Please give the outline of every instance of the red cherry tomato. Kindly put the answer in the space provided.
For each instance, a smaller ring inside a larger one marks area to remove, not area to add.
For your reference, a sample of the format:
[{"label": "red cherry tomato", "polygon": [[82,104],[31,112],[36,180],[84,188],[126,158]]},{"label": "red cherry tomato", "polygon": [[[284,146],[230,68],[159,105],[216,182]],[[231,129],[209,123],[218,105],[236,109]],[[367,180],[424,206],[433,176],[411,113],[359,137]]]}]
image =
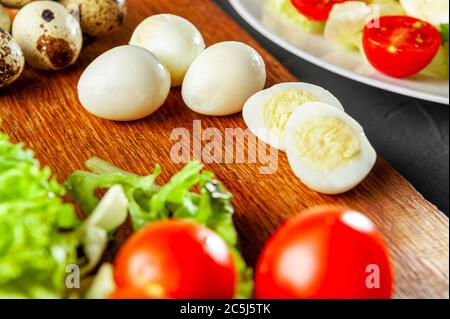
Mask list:
[{"label": "red cherry tomato", "polygon": [[167,295],[166,297],[159,288],[150,286],[148,287],[144,287],[140,288],[132,287],[122,288],[118,289],[113,293],[109,296],[109,299],[169,299]]},{"label": "red cherry tomato", "polygon": [[119,252],[115,262],[115,281],[119,288],[134,287],[144,288],[148,291],[149,287],[160,295],[178,299],[206,299],[233,298],[238,278],[234,262],[228,247],[222,238],[204,226],[181,220],[166,220],[151,224],[133,235],[124,245]]},{"label": "red cherry tomato", "polygon": [[305,212],[285,224],[276,233],[267,243],[259,260],[255,275],[255,297],[265,299],[304,299],[308,298],[321,299],[383,299],[391,297],[392,289],[392,273],[387,251],[380,234],[370,220],[362,214],[337,207],[319,207]]},{"label": "red cherry tomato", "polygon": [[377,21],[373,20],[366,25],[363,34],[363,47],[368,60],[374,67],[381,72],[391,76],[400,78],[410,76],[416,74],[428,65],[436,55],[441,45],[442,41],[440,33],[435,27],[428,23],[412,17],[404,16],[383,16]]},{"label": "red cherry tomato", "polygon": [[291,0],[294,7],[303,15],[312,20],[323,22],[327,20],[332,9],[335,4],[342,3],[350,0]]}]

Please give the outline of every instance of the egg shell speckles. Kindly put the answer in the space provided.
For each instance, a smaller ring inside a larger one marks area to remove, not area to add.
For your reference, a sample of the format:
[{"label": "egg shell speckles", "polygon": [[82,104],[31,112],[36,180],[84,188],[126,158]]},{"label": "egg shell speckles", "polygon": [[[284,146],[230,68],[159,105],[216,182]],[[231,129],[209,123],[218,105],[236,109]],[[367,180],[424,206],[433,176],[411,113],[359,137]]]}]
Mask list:
[{"label": "egg shell speckles", "polygon": [[71,65],[76,62],[81,51],[83,38],[79,22],[76,18],[67,11],[65,7],[58,3],[50,1],[40,1],[29,4],[19,11],[13,23],[12,33],[14,38],[22,48],[26,61],[33,67],[44,70],[59,70]]},{"label": "egg shell speckles", "polygon": [[21,74],[24,68],[25,62],[23,54],[19,46],[18,45],[7,32],[0,30],[0,88],[6,87],[17,79]]},{"label": "egg shell speckles", "polygon": [[4,30],[5,31],[10,32],[11,24],[10,18],[8,14],[2,6],[0,4],[0,29]]},{"label": "egg shell speckles", "polygon": [[127,9],[125,0],[60,0],[59,2],[71,10],[69,6],[79,6],[81,23],[81,27],[84,33],[91,37],[95,38],[103,36],[113,32],[123,25],[126,15]]}]

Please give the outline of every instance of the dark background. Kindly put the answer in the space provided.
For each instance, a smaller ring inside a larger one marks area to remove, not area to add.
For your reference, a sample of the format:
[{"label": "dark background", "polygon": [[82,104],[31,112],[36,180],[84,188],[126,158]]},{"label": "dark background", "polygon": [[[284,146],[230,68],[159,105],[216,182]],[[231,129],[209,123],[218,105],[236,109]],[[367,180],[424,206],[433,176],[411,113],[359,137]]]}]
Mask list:
[{"label": "dark background", "polygon": [[279,47],[263,37],[238,16],[227,0],[214,0],[243,27],[265,48],[280,61],[297,77],[303,81],[323,86],[337,96],[345,107],[347,112],[361,123],[378,153],[394,166],[404,177],[408,179],[423,196],[437,206],[448,216],[449,212],[449,106],[419,100],[399,95],[368,86],[332,73],[303,60]]}]

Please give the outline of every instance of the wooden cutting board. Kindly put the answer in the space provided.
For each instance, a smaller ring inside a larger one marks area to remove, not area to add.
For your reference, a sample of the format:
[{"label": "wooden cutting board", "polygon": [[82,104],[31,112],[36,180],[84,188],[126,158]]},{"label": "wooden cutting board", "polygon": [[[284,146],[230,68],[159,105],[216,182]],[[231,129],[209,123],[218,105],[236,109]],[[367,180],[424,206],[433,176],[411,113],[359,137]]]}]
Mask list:
[{"label": "wooden cutting board", "polygon": [[[129,12],[125,27],[115,35],[92,44],[84,49],[80,59],[76,65],[62,72],[48,73],[33,70],[29,67],[19,81],[9,88],[0,91],[0,117],[4,119],[2,129],[8,133],[14,142],[22,141],[34,150],[43,164],[50,165],[61,182],[72,172],[83,167],[83,162],[90,157],[96,156],[112,162],[124,169],[143,174],[149,173],[155,163],[161,163],[164,172],[159,182],[165,182],[184,165],[171,163],[169,152],[175,143],[169,138],[173,128],[185,128],[192,133],[193,120],[201,120],[203,129],[210,127],[219,128],[223,133],[225,128],[246,128],[241,115],[218,118],[201,116],[192,112],[184,106],[179,89],[172,90],[167,102],[158,112],[143,120],[127,123],[116,123],[99,119],[87,113],[78,102],[76,86],[81,73],[92,60],[103,52],[118,45],[126,44],[138,23],[149,15],[160,13],[171,13],[183,16],[193,22],[202,32],[208,45],[225,40],[235,40],[244,42],[256,48],[266,60],[268,74],[267,87],[280,82],[296,81],[292,75],[216,5],[210,0],[128,0]],[[265,241],[280,224],[306,207],[321,204],[341,204],[369,215],[381,230],[389,246],[394,265],[396,278],[395,296],[399,298],[423,297],[428,298],[449,298],[449,223],[447,218],[423,197],[383,159],[379,158],[373,171],[361,186],[343,196],[324,196],[309,190],[295,178],[283,153],[279,153],[279,169],[274,175],[259,175],[259,164],[213,164],[205,166],[216,173],[218,177],[234,195],[235,219],[246,260],[254,265]]]}]

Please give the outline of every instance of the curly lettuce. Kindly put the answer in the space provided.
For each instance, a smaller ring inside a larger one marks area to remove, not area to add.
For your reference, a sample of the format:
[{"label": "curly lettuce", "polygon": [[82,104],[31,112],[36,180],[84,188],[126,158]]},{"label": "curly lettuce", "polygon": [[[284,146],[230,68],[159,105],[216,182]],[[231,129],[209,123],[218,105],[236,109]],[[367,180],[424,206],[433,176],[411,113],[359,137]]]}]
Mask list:
[{"label": "curly lettuce", "polygon": [[72,205],[63,203],[61,198],[65,192],[63,187],[59,185],[48,167],[40,168],[38,161],[34,157],[33,152],[24,148],[21,144],[13,145],[5,134],[0,133],[0,286],[0,298],[59,298],[65,295],[66,266],[77,262],[76,248],[78,243],[73,233],[68,231],[73,230],[80,224]]}]

